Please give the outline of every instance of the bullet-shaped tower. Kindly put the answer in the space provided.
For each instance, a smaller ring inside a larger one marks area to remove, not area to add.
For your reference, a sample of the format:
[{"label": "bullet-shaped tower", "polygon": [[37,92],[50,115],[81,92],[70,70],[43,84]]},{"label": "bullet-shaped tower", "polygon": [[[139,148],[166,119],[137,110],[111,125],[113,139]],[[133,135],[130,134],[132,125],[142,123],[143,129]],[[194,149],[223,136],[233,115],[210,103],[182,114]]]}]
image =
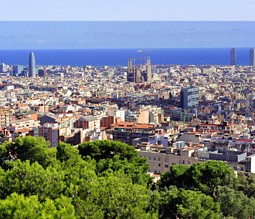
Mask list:
[{"label": "bullet-shaped tower", "polygon": [[33,52],[31,52],[29,56],[29,72],[28,76],[31,77],[36,77],[36,64],[35,57]]}]

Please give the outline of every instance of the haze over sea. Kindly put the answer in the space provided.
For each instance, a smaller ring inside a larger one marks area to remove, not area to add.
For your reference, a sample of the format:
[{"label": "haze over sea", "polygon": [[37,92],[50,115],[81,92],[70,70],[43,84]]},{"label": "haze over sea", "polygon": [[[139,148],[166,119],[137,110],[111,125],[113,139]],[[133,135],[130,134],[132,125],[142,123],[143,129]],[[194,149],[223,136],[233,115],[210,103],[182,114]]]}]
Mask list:
[{"label": "haze over sea", "polygon": [[41,21],[10,22],[0,21],[0,61],[9,64],[16,64],[27,65],[29,52],[33,51],[38,65],[67,65],[78,66],[89,65],[98,66],[107,65],[111,66],[122,65],[127,65],[128,58],[132,56],[139,58],[140,54],[137,52],[140,48],[144,50],[144,55],[150,57],[152,64],[191,64],[198,65],[202,64],[221,65],[228,65],[230,58],[230,48],[237,48],[236,54],[238,65],[248,65],[248,59],[249,49],[255,46],[255,21],[231,22],[201,22],[153,21],[108,21],[104,22],[100,21],[74,21],[70,22],[66,21]]},{"label": "haze over sea", "polygon": [[[67,49],[69,50],[0,50],[0,62],[13,65],[16,64],[24,65],[24,66],[28,65],[28,57],[30,52],[33,51],[35,55],[37,65],[61,65],[82,66],[86,65],[99,66],[115,66],[119,65],[123,66],[127,66],[128,58],[132,57],[136,59],[136,63],[140,63],[140,53],[138,53],[138,49],[93,49],[73,50]],[[162,64],[166,65],[169,64],[192,65],[229,65],[230,59],[230,48],[186,48],[184,49],[178,48],[172,49],[143,49],[143,55],[151,58],[152,64]],[[236,48],[236,57],[237,65],[249,65],[249,48]]]}]

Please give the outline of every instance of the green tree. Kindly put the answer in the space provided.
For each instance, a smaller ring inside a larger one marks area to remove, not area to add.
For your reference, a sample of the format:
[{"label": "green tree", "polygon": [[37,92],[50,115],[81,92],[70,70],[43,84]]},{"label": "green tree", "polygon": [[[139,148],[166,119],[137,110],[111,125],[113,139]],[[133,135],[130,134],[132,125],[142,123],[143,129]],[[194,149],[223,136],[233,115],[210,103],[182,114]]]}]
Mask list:
[{"label": "green tree", "polygon": [[140,157],[138,153],[133,146],[127,145],[127,144],[116,141],[102,140],[104,141],[98,141],[88,142],[80,144],[78,148],[81,155],[84,157],[90,156],[91,158],[96,160],[97,165],[96,172],[101,173],[110,169],[115,171],[122,170],[127,174],[131,176],[134,183],[145,184],[149,183],[151,179],[147,173],[149,166],[146,159]]},{"label": "green tree", "polygon": [[234,187],[236,190],[241,191],[246,195],[249,197],[254,197],[255,195],[255,175],[251,173],[239,173],[235,183]]},{"label": "green tree", "polygon": [[161,196],[159,203],[159,218],[170,218],[168,219],[184,218],[211,219],[215,219],[220,218],[220,207],[218,203],[214,202],[213,198],[204,194],[200,192],[189,190],[179,189],[175,187],[170,187],[169,190],[163,191],[160,192]]},{"label": "green tree", "polygon": [[156,214],[146,211],[149,207],[150,203],[150,190],[144,186],[132,183],[132,179],[128,176],[122,172],[114,173],[110,171],[106,171],[105,176],[98,177],[90,186],[90,187],[87,191],[86,196],[82,197],[82,198],[86,204],[81,210],[83,211],[81,215],[86,215],[90,218],[156,218]]},{"label": "green tree", "polygon": [[233,188],[230,188],[226,186],[219,186],[216,193],[217,195],[217,200],[220,204],[221,210],[223,214],[225,217],[242,218],[255,218],[255,199],[247,197],[243,192],[234,190]]},{"label": "green tree", "polygon": [[5,168],[6,168],[6,162],[8,161],[12,161],[18,159],[22,160],[23,161],[30,160],[31,162],[32,163],[37,161],[39,163],[45,167],[46,167],[56,160],[56,149],[54,148],[49,148],[49,142],[47,142],[44,138],[38,137],[27,136],[25,137],[17,137],[13,143],[9,142],[6,142],[0,146],[0,165]]},{"label": "green tree", "polygon": [[24,162],[18,160],[13,162],[9,163],[9,168],[5,171],[5,175],[2,178],[0,192],[1,197],[4,198],[14,192],[19,194],[23,194],[26,196],[35,195],[39,196],[40,200],[44,200],[47,198],[57,198],[64,188],[64,171],[51,166],[45,169],[41,165],[36,162],[30,165],[30,161],[28,160]]},{"label": "green tree", "polygon": [[160,189],[168,188],[171,186],[175,186],[179,188],[187,188],[190,182],[190,178],[188,174],[188,169],[189,171],[190,166],[182,164],[178,164],[176,165],[171,166],[169,171],[162,174],[160,180],[158,184]]},{"label": "green tree", "polygon": [[26,197],[22,194],[23,195],[18,195],[17,193],[13,193],[5,199],[0,201],[0,218],[11,219],[19,219],[36,218],[40,219],[44,218],[55,219],[75,219],[75,214],[74,207],[71,203],[71,199],[62,196],[54,201],[54,200],[47,199],[45,202],[39,202],[38,197],[34,195],[32,196]]},{"label": "green tree", "polygon": [[232,182],[235,180],[235,176],[233,171],[226,163],[219,161],[210,161],[206,162],[203,162],[195,164],[193,164],[190,168],[188,172],[188,177],[190,178],[191,186],[190,188],[198,189],[200,191],[215,198],[215,193],[218,186],[229,185],[227,186],[232,186]]},{"label": "green tree", "polygon": [[163,174],[162,175],[161,179],[158,184],[160,189],[167,188],[171,186],[175,186],[179,188],[183,188],[193,190],[197,190],[202,192],[215,198],[215,193],[217,186],[222,186],[224,185],[233,186],[233,182],[235,181],[235,176],[233,171],[228,165],[223,162],[219,161],[209,161],[207,162],[201,162],[190,166],[184,165],[175,165],[171,167],[169,171]]},{"label": "green tree", "polygon": [[64,162],[69,161],[67,160],[78,161],[76,160],[81,158],[81,156],[79,154],[79,150],[78,150],[69,144],[61,142],[57,145],[57,152],[56,156],[59,161]]}]

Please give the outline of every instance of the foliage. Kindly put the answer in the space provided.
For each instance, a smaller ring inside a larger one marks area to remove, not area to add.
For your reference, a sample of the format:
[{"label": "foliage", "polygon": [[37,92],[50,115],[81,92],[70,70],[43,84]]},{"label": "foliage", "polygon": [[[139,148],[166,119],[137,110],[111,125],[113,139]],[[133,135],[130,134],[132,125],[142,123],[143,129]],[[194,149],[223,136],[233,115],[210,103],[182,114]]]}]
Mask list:
[{"label": "foliage", "polygon": [[147,184],[150,182],[150,178],[147,173],[149,166],[145,158],[141,158],[138,153],[133,147],[121,142],[115,141],[104,140],[102,141],[98,141],[88,142],[80,144],[78,148],[80,153],[84,157],[88,156],[96,160],[97,165],[96,172],[100,174],[110,169],[114,171],[123,170],[127,174],[131,176],[134,183],[143,184]]},{"label": "foliage", "polygon": [[192,191],[191,190],[179,189],[175,187],[171,187],[165,191],[161,191],[159,203],[159,217],[162,218],[196,218],[200,219],[205,218],[210,218],[215,219],[220,218],[220,208],[219,204],[214,202],[213,198],[204,194],[200,192]]},{"label": "foliage", "polygon": [[11,219],[41,218],[62,219],[74,219],[75,217],[74,213],[75,213],[73,205],[71,203],[71,199],[63,196],[61,196],[55,200],[52,200],[47,198],[45,202],[39,202],[38,197],[34,195],[32,196],[25,197],[23,194],[19,195],[17,193],[13,193],[4,200],[0,200],[0,218]]},{"label": "foliage", "polygon": [[162,174],[159,183],[159,188],[162,189],[168,188],[173,185],[177,186],[179,188],[185,188],[188,186],[190,179],[189,179],[187,171],[189,170],[190,166],[181,164],[179,164],[171,166],[169,171]]},{"label": "foliage", "polygon": [[239,173],[235,183],[235,187],[234,188],[239,191],[241,191],[246,195],[249,197],[255,197],[255,175],[250,173],[249,174]]},{"label": "foliage", "polygon": [[236,177],[230,167],[222,162],[213,161],[198,163],[190,166],[186,165],[175,165],[170,167],[169,171],[161,175],[161,179],[156,186],[153,192],[150,186],[150,178],[147,173],[148,165],[145,159],[140,157],[134,147],[116,141],[97,141],[84,143],[75,148],[69,144],[61,143],[55,148],[49,148],[49,143],[42,138],[28,137],[16,138],[14,143],[6,142],[0,146],[0,218],[93,218],[97,219],[104,218],[204,218],[255,218],[255,179],[255,175],[240,174]]},{"label": "foliage", "polygon": [[217,186],[229,185],[230,187],[235,177],[233,171],[226,163],[218,161],[207,161],[209,162],[204,162],[195,164],[191,166],[188,173],[191,179],[192,184],[191,185],[192,187],[197,188],[201,191],[206,194],[211,195],[214,197]]},{"label": "foliage", "polygon": [[231,185],[235,178],[233,170],[229,166],[223,162],[217,161],[210,161],[206,162],[196,163],[191,166],[183,165],[175,165],[170,168],[170,171],[163,174],[159,184],[160,189],[164,189],[165,186],[167,188],[172,185],[181,188],[189,189],[198,190],[208,195],[214,196],[217,186],[227,185],[231,186]]},{"label": "foliage", "polygon": [[243,192],[235,190],[226,186],[221,186],[217,188],[217,200],[220,204],[222,213],[225,217],[242,218],[255,218],[255,199],[253,198],[248,198]]},{"label": "foliage", "polygon": [[12,161],[18,159],[22,161],[30,160],[31,162],[32,163],[37,161],[39,163],[43,166],[46,167],[55,161],[56,153],[56,152],[55,148],[49,148],[49,143],[43,138],[38,138],[30,136],[25,136],[27,137],[17,137],[13,143],[9,142],[6,142],[0,146],[0,165],[5,168],[6,166],[7,161]]}]

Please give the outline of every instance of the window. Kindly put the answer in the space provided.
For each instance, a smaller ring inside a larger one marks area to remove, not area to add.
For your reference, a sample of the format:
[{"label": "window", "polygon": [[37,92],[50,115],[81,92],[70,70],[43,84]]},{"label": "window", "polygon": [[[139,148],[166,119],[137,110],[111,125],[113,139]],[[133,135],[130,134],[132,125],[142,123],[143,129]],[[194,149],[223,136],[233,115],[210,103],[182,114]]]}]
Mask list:
[{"label": "window", "polygon": [[158,161],[160,161],[160,157],[158,157]]},{"label": "window", "polygon": [[154,159],[155,160],[157,160],[155,156]]},{"label": "window", "polygon": [[169,164],[168,166],[166,163],[165,168],[169,168]]},{"label": "window", "polygon": [[160,167],[161,165],[159,162],[158,166]]}]

